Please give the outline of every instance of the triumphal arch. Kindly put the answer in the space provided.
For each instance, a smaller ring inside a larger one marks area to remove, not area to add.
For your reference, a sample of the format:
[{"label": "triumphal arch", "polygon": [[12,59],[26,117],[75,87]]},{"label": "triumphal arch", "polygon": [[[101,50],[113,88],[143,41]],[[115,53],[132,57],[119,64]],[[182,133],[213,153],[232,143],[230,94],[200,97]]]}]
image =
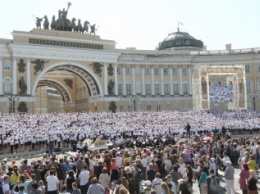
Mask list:
[{"label": "triumphal arch", "polygon": [[[45,101],[39,101],[39,97],[45,97],[46,93],[38,92],[43,87],[55,88],[47,94],[54,98],[63,100],[63,107],[60,111],[68,112],[75,111],[79,112],[92,111],[120,111],[124,112],[137,111],[180,111],[220,109],[252,109],[260,111],[260,102],[258,97],[260,93],[260,48],[248,49],[232,49],[230,44],[226,45],[226,50],[211,51],[207,50],[202,41],[193,37],[189,33],[181,31],[178,27],[176,32],[170,33],[158,45],[155,50],[138,50],[132,47],[123,49],[117,49],[115,41],[101,38],[97,33],[98,26],[94,22],[83,19],[68,18],[71,5],[69,2],[67,9],[61,9],[50,21],[47,16],[35,18],[36,27],[29,32],[13,30],[11,39],[0,39],[0,113],[18,112],[41,113],[42,107],[46,107]],[[55,100],[50,106],[55,105]]]}]

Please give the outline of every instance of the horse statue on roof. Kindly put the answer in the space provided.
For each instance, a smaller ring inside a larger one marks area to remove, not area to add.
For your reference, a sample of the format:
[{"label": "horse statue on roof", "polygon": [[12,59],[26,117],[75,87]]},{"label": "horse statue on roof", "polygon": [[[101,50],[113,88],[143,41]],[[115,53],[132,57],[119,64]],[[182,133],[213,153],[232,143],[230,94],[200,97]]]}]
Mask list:
[{"label": "horse statue on roof", "polygon": [[49,22],[47,16],[45,14],[44,19],[45,19],[43,25],[44,29],[49,29]]}]

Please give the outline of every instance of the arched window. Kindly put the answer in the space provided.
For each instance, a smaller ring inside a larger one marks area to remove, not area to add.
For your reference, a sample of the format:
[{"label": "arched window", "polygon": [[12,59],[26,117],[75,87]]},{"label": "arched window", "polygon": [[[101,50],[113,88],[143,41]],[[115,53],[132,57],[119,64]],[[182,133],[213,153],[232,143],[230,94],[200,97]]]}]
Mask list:
[{"label": "arched window", "polygon": [[11,93],[11,79],[9,78],[5,78],[4,81],[4,94],[6,95],[10,95]]}]

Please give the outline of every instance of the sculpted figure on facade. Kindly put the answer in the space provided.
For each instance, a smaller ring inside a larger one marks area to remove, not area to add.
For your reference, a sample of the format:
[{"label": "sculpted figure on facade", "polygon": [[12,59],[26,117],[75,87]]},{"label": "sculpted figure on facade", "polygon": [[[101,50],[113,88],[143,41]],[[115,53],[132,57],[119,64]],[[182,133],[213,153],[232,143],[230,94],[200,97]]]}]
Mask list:
[{"label": "sculpted figure on facade", "polygon": [[109,76],[113,76],[113,73],[114,69],[112,65],[113,64],[109,64],[108,69],[108,74]]},{"label": "sculpted figure on facade", "polygon": [[18,66],[18,70],[20,73],[24,73],[25,71],[25,67],[26,65],[23,59],[20,59],[19,63],[17,64]]},{"label": "sculpted figure on facade", "polygon": [[25,95],[27,90],[27,86],[24,80],[24,77],[21,77],[20,81],[19,79],[19,86],[20,90],[19,95]]},{"label": "sculpted figure on facade", "polygon": [[110,79],[109,83],[108,84],[108,92],[109,96],[113,96],[114,94],[114,81]]}]

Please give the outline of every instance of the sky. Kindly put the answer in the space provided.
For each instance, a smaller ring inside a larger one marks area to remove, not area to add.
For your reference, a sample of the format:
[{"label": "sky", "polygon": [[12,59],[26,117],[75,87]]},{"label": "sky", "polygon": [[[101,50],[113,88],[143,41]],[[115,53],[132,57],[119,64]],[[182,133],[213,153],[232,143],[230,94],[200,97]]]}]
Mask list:
[{"label": "sky", "polygon": [[225,44],[232,44],[232,49],[239,49],[260,47],[260,41],[259,34],[260,30],[259,19],[260,0],[4,0],[0,0],[1,6],[0,16],[1,20],[0,38],[12,39],[12,30],[29,31],[36,27],[34,18],[47,15],[50,22],[53,15],[58,16],[58,11],[67,8],[67,2],[70,1],[72,4],[68,12],[67,18],[70,20],[74,17],[84,22],[86,20],[98,27],[97,35],[104,39],[112,40],[116,41],[116,48],[136,47],[138,49],[153,50],[166,38],[168,34],[177,31],[178,20],[184,25],[180,25],[180,31],[187,32],[197,39],[202,40],[209,50],[225,50]]}]

